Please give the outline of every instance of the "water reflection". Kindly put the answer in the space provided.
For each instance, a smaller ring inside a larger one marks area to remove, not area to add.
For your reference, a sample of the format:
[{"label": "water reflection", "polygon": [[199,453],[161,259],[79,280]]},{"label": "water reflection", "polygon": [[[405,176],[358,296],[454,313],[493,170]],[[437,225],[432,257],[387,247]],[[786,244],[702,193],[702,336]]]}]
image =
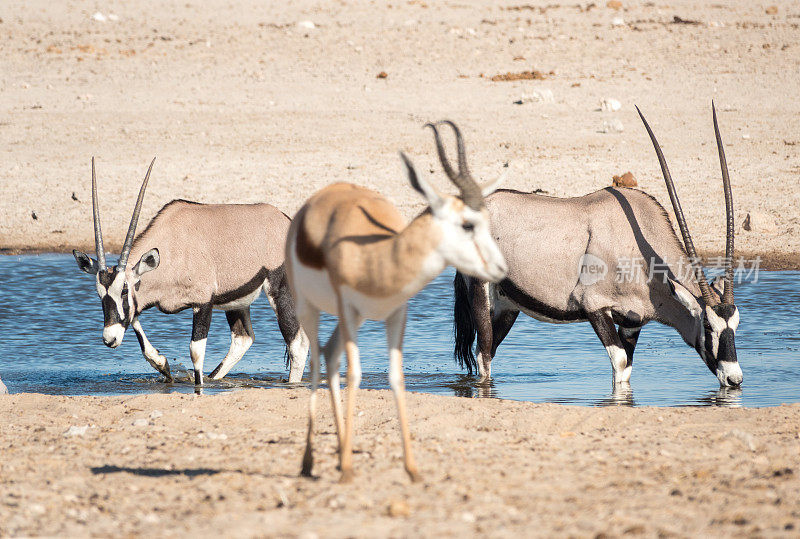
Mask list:
[{"label": "water reflection", "polygon": [[635,403],[633,395],[633,390],[630,383],[626,382],[627,383],[613,384],[613,385],[611,394],[597,401],[596,406],[635,406]]},{"label": "water reflection", "polygon": [[709,392],[696,400],[699,405],[724,407],[737,408],[742,407],[742,399],[743,391],[741,388],[721,387],[716,391]]}]

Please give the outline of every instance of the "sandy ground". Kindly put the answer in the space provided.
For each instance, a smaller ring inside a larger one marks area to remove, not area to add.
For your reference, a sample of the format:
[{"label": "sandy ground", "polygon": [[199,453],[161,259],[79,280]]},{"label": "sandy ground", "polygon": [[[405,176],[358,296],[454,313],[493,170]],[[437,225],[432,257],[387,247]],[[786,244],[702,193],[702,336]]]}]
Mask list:
[{"label": "sandy ground", "polygon": [[[505,161],[512,163],[508,187],[563,196],[584,194],[608,185],[613,175],[632,170],[641,188],[668,202],[654,153],[632,105],[642,107],[661,140],[700,251],[718,254],[723,247],[724,207],[710,114],[710,100],[716,99],[733,181],[740,255],[769,257],[772,267],[800,267],[800,101],[794,98],[800,83],[800,9],[795,2],[691,1],[624,2],[619,11],[604,2],[430,2],[419,0],[392,2],[216,0],[163,2],[5,0],[0,6],[0,246],[4,251],[92,249],[89,156],[96,155],[107,246],[120,246],[140,182],[151,156],[159,156],[144,207],[145,219],[173,197],[210,202],[271,201],[291,215],[315,189],[341,179],[379,188],[410,216],[421,209],[421,199],[408,187],[396,151],[402,148],[445,189],[446,182],[435,159],[430,133],[421,129],[423,122],[450,117],[462,126],[476,177],[495,178]],[[534,69],[545,79],[493,83],[493,75]],[[623,106],[618,112],[599,112],[603,98],[616,98]],[[747,212],[754,213],[752,232],[740,230]],[[622,133],[603,133],[605,123],[623,125]],[[539,91],[546,102],[525,101]],[[95,12],[117,20],[94,21]],[[698,24],[675,23],[675,16]]]},{"label": "sandy ground", "polygon": [[[393,399],[389,391],[363,391],[359,394],[354,463],[358,475],[352,484],[340,485],[335,467],[335,436],[327,393],[322,395],[315,480],[298,477],[303,446],[308,390],[253,390],[215,396],[153,395],[130,397],[64,397],[22,394],[0,397],[0,536],[133,536],[298,536],[302,537],[383,536],[652,536],[791,536],[800,531],[800,404],[762,409],[684,408],[588,408],[410,394],[409,407],[414,447],[425,481],[411,485],[402,469],[401,449]],[[84,434],[71,435],[70,428],[88,426]]]}]

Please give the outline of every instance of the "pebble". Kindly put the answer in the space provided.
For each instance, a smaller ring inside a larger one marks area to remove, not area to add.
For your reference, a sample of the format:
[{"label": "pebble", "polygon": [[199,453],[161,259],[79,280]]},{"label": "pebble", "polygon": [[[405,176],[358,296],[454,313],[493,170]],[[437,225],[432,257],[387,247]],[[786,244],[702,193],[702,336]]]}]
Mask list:
[{"label": "pebble", "polygon": [[298,27],[305,29],[314,29],[317,27],[316,26],[313,22],[309,20],[304,20],[306,21],[301,21],[297,23]]},{"label": "pebble", "polygon": [[624,131],[624,127],[621,121],[617,119],[612,120],[607,120],[603,122],[603,126],[601,132],[604,133],[619,133]]},{"label": "pebble", "polygon": [[600,110],[604,112],[615,112],[620,110],[622,106],[621,102],[616,99],[612,98],[604,98],[600,103]]},{"label": "pebble", "polygon": [[520,104],[535,102],[540,102],[551,103],[555,101],[553,92],[549,89],[540,89],[528,94],[523,94],[520,99],[514,102],[514,104]]},{"label": "pebble", "polygon": [[104,14],[98,11],[94,13],[91,17],[94,20],[100,22],[106,22],[108,19]]},{"label": "pebble", "polygon": [[777,228],[775,221],[769,214],[762,212],[753,211],[748,212],[742,225],[742,229],[748,232],[774,232]]},{"label": "pebble", "polygon": [[135,427],[143,427],[148,425],[148,420],[144,418],[138,418],[131,423]]},{"label": "pebble", "polygon": [[164,415],[163,414],[161,411],[157,410],[153,410],[150,414],[150,416],[149,416],[151,420],[160,418]]},{"label": "pebble", "polygon": [[89,426],[85,425],[83,426],[70,426],[63,434],[64,437],[68,437],[83,436],[85,435]]},{"label": "pebble", "polygon": [[624,26],[625,24],[625,20],[621,17],[616,17],[612,19],[611,24],[614,27]]},{"label": "pebble", "polygon": [[407,502],[403,500],[393,500],[388,504],[387,512],[390,517],[406,517],[410,515],[410,508]]}]

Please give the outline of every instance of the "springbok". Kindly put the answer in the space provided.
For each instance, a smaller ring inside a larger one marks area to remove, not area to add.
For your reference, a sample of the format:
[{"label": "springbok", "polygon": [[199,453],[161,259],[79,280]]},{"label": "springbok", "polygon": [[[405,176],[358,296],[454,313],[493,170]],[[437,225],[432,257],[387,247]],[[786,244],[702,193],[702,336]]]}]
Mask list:
[{"label": "springbok", "polygon": [[290,222],[290,218],[270,204],[202,204],[175,199],[163,207],[139,236],[134,238],[144,196],[154,159],[143,181],[117,265],[107,267],[101,229],[94,161],[92,157],[92,202],[97,260],[74,249],[73,254],[81,271],[96,276],[96,290],[101,299],[104,316],[103,342],[112,349],[119,346],[129,325],[133,327],[145,358],[156,370],[172,381],[168,361],[149,341],[138,318],[143,310],[154,307],[165,313],[175,313],[191,307],[194,313],[190,351],[196,387],[203,385],[203,367],[207,337],[213,309],[224,310],[231,330],[231,344],[227,355],[210,375],[211,380],[224,377],[255,341],[250,316],[250,306],[263,289],[271,303],[288,350],[289,382],[299,382],[302,376],[308,346],[308,342],[297,321],[283,263],[283,247]]},{"label": "springbok", "polygon": [[[310,341],[311,389],[307,438],[301,474],[310,477],[313,465],[312,452],[317,389],[320,377],[319,316],[322,310],[338,317],[338,325],[323,350],[337,431],[342,483],[352,480],[353,411],[361,376],[357,331],[365,319],[384,320],[390,357],[389,380],[397,406],[403,446],[405,469],[413,482],[421,479],[412,455],[406,412],[402,363],[402,343],[406,319],[406,302],[450,264],[467,274],[493,282],[505,277],[506,266],[502,255],[489,233],[488,215],[483,197],[492,192],[500,180],[481,188],[468,171],[461,134],[455,124],[445,121],[454,131],[457,139],[459,171],[455,174],[445,157],[436,124],[425,124],[433,130],[443,166],[449,178],[459,189],[460,197],[441,194],[416,174],[413,164],[404,153],[400,153],[412,187],[426,198],[429,207],[408,224],[388,200],[372,190],[345,183],[332,184],[313,195],[298,212],[289,229],[286,246],[287,277],[294,295],[298,318]],[[340,399],[339,358],[344,348],[347,355],[347,396],[346,423],[342,415]]]},{"label": "springbok", "polygon": [[[472,373],[476,368],[481,378],[491,377],[491,360],[521,311],[537,320],[555,323],[589,321],[610,356],[614,385],[630,380],[634,351],[642,326],[652,320],[675,328],[687,344],[695,349],[722,386],[739,386],[743,379],[735,348],[735,333],[740,319],[733,295],[734,224],[732,194],[725,155],[712,102],[713,121],[721,167],[727,215],[726,266],[723,280],[709,286],[698,258],[662,151],[643,115],[639,114],[655,148],[685,247],[681,245],[664,209],[654,198],[638,190],[610,187],[581,197],[558,198],[507,190],[498,191],[486,200],[494,236],[509,264],[508,277],[496,285],[457,273],[454,282],[455,358]],[[478,334],[477,361],[471,347]]]}]

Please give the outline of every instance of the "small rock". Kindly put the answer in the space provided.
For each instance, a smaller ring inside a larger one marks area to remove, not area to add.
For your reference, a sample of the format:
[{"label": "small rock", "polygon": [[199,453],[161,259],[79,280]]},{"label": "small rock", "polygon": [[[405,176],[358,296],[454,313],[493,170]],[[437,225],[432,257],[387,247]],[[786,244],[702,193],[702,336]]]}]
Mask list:
[{"label": "small rock", "polygon": [[150,419],[152,420],[160,418],[164,415],[163,414],[161,411],[157,410],[153,410],[150,414]]},{"label": "small rock", "polygon": [[600,110],[604,112],[615,112],[620,110],[622,106],[621,102],[616,99],[612,98],[604,98],[600,104]]},{"label": "small rock", "polygon": [[619,133],[624,131],[624,127],[622,123],[618,118],[613,120],[607,120],[603,122],[603,127],[601,131],[603,133]]},{"label": "small rock", "polygon": [[410,508],[407,502],[403,500],[393,500],[388,504],[387,512],[390,517],[406,517],[410,515]]},{"label": "small rock", "polygon": [[94,13],[91,17],[94,20],[100,22],[106,22],[108,19],[105,15],[98,11]]},{"label": "small rock", "polygon": [[514,102],[514,104],[520,104],[536,102],[540,102],[551,103],[555,101],[554,96],[552,90],[548,89],[538,89],[529,94],[523,94],[520,99]]},{"label": "small rock", "polygon": [[115,22],[119,20],[119,17],[115,14],[109,14],[108,16],[108,20],[113,21]]},{"label": "small rock", "polygon": [[477,518],[476,517],[473,513],[469,512],[466,512],[462,513],[461,518],[464,522],[468,523],[472,523],[476,522]]},{"label": "small rock", "polygon": [[621,17],[616,17],[612,19],[611,24],[614,27],[624,26],[625,22],[623,18]]},{"label": "small rock", "polygon": [[617,0],[609,0],[606,5],[607,7],[611,9],[618,10],[622,9],[623,6],[621,1]]},{"label": "small rock", "polygon": [[34,210],[33,212],[32,210],[31,214],[31,218],[34,220],[38,220],[38,217]]},{"label": "small rock", "polygon": [[43,505],[34,503],[27,506],[28,512],[32,515],[38,516],[46,513],[46,509]]},{"label": "small rock", "polygon": [[774,232],[777,228],[775,221],[769,214],[755,211],[748,212],[742,225],[742,229],[749,232]]},{"label": "small rock", "polygon": [[143,427],[148,425],[149,423],[147,419],[143,418],[138,418],[131,423],[135,427]]},{"label": "small rock", "polygon": [[73,201],[79,201],[79,199],[77,197],[75,192],[73,192],[71,197]]},{"label": "small rock", "polygon": [[85,435],[89,427],[87,424],[83,426],[70,426],[63,434],[64,437],[68,437],[83,436]]},{"label": "small rock", "polygon": [[381,71],[381,72],[377,74],[376,78],[381,79],[385,79],[389,76],[388,75],[385,71]]},{"label": "small rock", "polygon": [[748,140],[752,137],[748,134],[742,134],[741,137],[744,140]]},{"label": "small rock", "polygon": [[637,181],[630,171],[620,175],[614,175],[612,181],[613,187],[635,187],[639,185]]},{"label": "small rock", "polygon": [[765,11],[767,15],[774,15],[778,13],[778,7],[774,5],[767,7]]},{"label": "small rock", "polygon": [[735,438],[742,442],[750,451],[757,451],[757,446],[754,437],[750,433],[737,429],[733,429],[727,433],[727,437]]},{"label": "small rock", "polygon": [[306,21],[302,21],[298,22],[297,26],[301,28],[308,29],[314,29],[317,27],[316,26],[313,22],[309,20],[304,20]]}]

